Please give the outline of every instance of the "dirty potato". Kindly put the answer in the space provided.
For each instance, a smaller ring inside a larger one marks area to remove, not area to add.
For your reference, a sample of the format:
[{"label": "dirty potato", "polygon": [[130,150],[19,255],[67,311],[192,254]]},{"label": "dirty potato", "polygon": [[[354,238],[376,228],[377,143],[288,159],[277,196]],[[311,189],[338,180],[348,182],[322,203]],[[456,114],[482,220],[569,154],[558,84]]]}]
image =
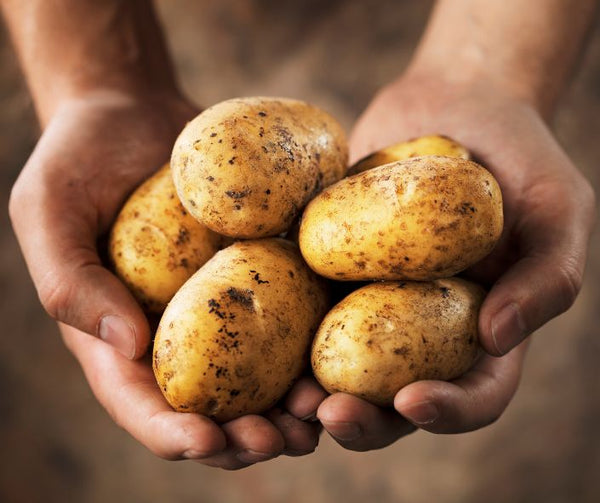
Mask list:
[{"label": "dirty potato", "polygon": [[343,128],[327,113],[302,101],[280,98],[251,97],[227,100],[207,109],[187,125],[175,143],[171,160],[174,179],[180,199],[187,210],[196,218],[214,231],[232,237],[253,238],[279,235],[286,230],[308,201],[323,188],[342,178],[347,170],[347,144]]},{"label": "dirty potato", "polygon": [[333,308],[324,319],[313,342],[311,360],[314,375],[328,392],[347,392],[381,406],[392,406],[395,394],[404,386],[414,381],[428,379],[449,380],[460,376],[473,365],[478,355],[478,312],[484,297],[484,291],[475,284],[456,278],[424,282],[392,282],[372,283],[353,292]]},{"label": "dirty potato", "polygon": [[179,202],[172,180],[169,166],[166,165],[140,186],[130,197],[119,214],[112,228],[109,241],[109,256],[116,273],[129,288],[145,310],[149,313],[161,314],[168,302],[183,283],[202,265],[218,251],[221,241],[221,237],[191,217]]},{"label": "dirty potato", "polygon": [[490,253],[500,236],[503,225],[502,197],[499,186],[491,173],[477,163],[463,159],[437,156],[424,156],[380,166],[345,179],[326,189],[309,203],[303,214],[299,235],[299,243],[303,256],[312,269],[326,277],[339,280],[428,280],[451,276],[469,267]]},{"label": "dirty potato", "polygon": [[470,155],[467,149],[462,145],[456,141],[444,135],[426,135],[388,146],[369,155],[361,159],[349,168],[347,175],[349,176],[392,162],[404,160],[414,157],[429,155],[436,155],[461,158],[464,159],[470,159]]},{"label": "dirty potato", "polygon": [[307,365],[310,342],[328,306],[325,284],[307,267],[295,245],[282,239],[272,239],[238,242],[219,252],[196,273],[177,293],[169,304],[160,322],[154,343],[153,368],[159,386],[170,405],[177,411],[199,413],[222,422],[247,414],[264,412],[273,406],[285,393]]}]

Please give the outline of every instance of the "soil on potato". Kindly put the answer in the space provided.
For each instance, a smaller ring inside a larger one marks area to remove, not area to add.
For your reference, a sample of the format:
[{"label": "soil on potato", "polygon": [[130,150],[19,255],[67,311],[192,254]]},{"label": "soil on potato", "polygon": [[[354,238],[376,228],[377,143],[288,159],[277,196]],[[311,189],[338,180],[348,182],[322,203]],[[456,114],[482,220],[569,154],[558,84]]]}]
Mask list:
[{"label": "soil on potato", "polygon": [[[600,324],[600,256],[600,230],[593,235],[585,286],[574,308],[535,335],[518,393],[499,423],[468,435],[444,436],[416,433],[383,450],[370,453],[348,453],[324,435],[315,454],[299,458],[285,457],[232,474],[193,463],[170,463],[156,458],[117,426],[95,401],[78,365],[65,348],[55,326],[41,310],[5,212],[0,213],[1,270],[0,405],[0,501],[62,501],[101,502],[115,500],[137,502],[189,501],[248,502],[420,502],[591,502],[599,500],[600,444],[600,379],[598,331]],[[207,105],[238,95],[277,95],[303,99],[322,107],[343,123],[347,130],[378,87],[393,79],[406,64],[432,2],[398,2],[394,0],[374,0],[370,2],[266,0],[213,0],[205,2],[156,0],[184,89],[199,103]],[[582,67],[561,107],[555,126],[562,145],[599,190],[600,142],[594,141],[600,112],[600,30],[596,29]],[[37,130],[32,107],[4,29],[0,44],[1,206],[6,209],[10,188],[36,142]]]}]

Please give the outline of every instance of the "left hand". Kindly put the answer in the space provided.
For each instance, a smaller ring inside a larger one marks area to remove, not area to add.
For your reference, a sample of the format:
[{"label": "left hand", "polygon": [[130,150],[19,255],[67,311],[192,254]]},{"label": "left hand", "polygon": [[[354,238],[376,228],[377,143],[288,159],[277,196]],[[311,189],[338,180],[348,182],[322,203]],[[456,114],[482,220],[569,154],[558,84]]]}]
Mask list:
[{"label": "left hand", "polygon": [[380,91],[358,121],[350,138],[351,163],[382,147],[418,136],[437,133],[447,135],[465,145],[496,177],[503,192],[505,219],[504,233],[492,254],[465,272],[467,276],[491,289],[481,309],[479,321],[480,342],[486,353],[470,371],[452,382],[422,381],[408,385],[396,394],[394,409],[384,410],[355,397],[340,393],[328,397],[319,405],[316,414],[327,431],[344,447],[355,450],[375,449],[388,445],[418,427],[436,433],[459,433],[481,428],[499,418],[517,389],[527,344],[525,337],[572,305],[580,288],[594,213],[594,196],[589,184],[571,163],[534,107],[487,82],[448,84],[439,80],[404,77]]}]

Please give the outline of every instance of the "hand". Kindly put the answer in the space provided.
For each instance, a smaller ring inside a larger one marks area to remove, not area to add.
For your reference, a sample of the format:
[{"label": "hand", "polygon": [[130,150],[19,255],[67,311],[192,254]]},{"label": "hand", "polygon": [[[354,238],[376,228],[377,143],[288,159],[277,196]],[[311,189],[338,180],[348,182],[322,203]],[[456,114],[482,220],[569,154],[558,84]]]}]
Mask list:
[{"label": "hand", "polygon": [[531,333],[572,304],[580,288],[594,213],[594,192],[556,142],[540,115],[534,108],[485,82],[453,85],[434,80],[404,77],[380,92],[357,122],[350,140],[351,162],[387,145],[421,135],[435,133],[445,134],[463,143],[496,177],[503,191],[505,219],[504,231],[494,253],[466,272],[470,278],[492,288],[480,311],[480,341],[486,353],[471,371],[453,382],[423,381],[406,386],[396,395],[394,405],[397,412],[380,409],[348,395],[336,394],[324,400],[316,413],[326,429],[344,446],[357,451],[385,446],[410,431],[409,424],[437,433],[453,433],[469,431],[489,424],[500,416],[517,388],[526,344],[518,345]]},{"label": "hand", "polygon": [[[313,452],[318,443],[320,428],[316,423],[306,422],[296,418],[281,408],[275,408],[263,416],[249,415],[218,425],[208,418],[199,414],[175,412],[167,403],[156,384],[149,357],[136,361],[128,360],[113,348],[99,340],[63,324],[61,329],[65,343],[80,362],[92,390],[98,400],[109,413],[113,420],[156,455],[169,460],[191,459],[206,465],[232,470],[243,468],[255,463],[274,458],[280,454],[299,456]],[[306,388],[304,380],[300,380],[293,389],[288,402],[297,413],[314,409],[323,398],[318,389]]]},{"label": "hand", "polygon": [[[207,464],[231,469],[243,467],[279,454],[300,455],[314,450],[318,441],[318,426],[298,420],[280,409],[271,410],[265,417],[247,416],[220,426],[200,415],[176,413],[170,408],[160,392],[148,360],[131,361],[144,355],[150,340],[150,331],[144,314],[125,286],[103,266],[97,251],[97,240],[107,232],[125,198],[146,178],[168,160],[173,142],[182,127],[198,111],[181,99],[165,96],[144,97],[112,92],[96,93],[62,103],[49,122],[35,150],[22,172],[11,195],[10,210],[12,221],[42,303],[49,313],[60,322],[65,342],[82,366],[93,392],[115,421],[157,455],[170,459],[191,458]],[[301,383],[294,402],[300,411],[311,394],[302,393]]]},{"label": "hand", "polygon": [[97,250],[97,240],[106,235],[124,200],[140,183],[169,159],[172,144],[179,130],[197,111],[181,99],[165,96],[139,97],[113,91],[96,91],[90,94],[67,100],[59,105],[13,188],[9,208],[13,225],[42,304],[50,315],[57,320],[103,339],[115,347],[129,359],[138,358],[146,351],[150,338],[148,323],[140,307],[124,285],[103,266]]}]

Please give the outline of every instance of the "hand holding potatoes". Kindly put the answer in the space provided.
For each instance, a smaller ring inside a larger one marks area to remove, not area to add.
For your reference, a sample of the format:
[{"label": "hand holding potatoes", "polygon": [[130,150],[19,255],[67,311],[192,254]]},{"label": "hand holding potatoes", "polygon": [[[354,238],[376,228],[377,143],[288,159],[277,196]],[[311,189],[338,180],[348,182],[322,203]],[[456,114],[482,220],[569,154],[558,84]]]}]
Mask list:
[{"label": "hand holding potatoes", "polygon": [[[521,100],[513,98],[485,82],[449,82],[431,74],[424,80],[413,73],[397,80],[377,95],[358,121],[349,139],[353,159],[359,159],[400,139],[436,131],[458,139],[476,153],[476,159],[488,167],[502,188],[504,221],[504,231],[491,254],[468,270],[469,277],[491,288],[480,310],[479,321],[480,342],[485,352],[470,372],[450,382],[421,381],[406,385],[395,397],[394,408],[414,425],[434,433],[459,433],[479,428],[499,419],[517,388],[527,344],[518,344],[534,330],[566,308],[576,293],[583,268],[593,206],[589,186],[573,166],[537,112]],[[391,443],[406,432],[406,425],[398,421],[395,414],[343,393],[335,393],[321,404],[318,415],[327,430],[347,448],[358,450],[378,448]]]},{"label": "hand holding potatoes", "polygon": [[[425,379],[456,379],[473,365],[478,352],[478,312],[484,295],[478,287],[459,279],[441,279],[473,265],[494,247],[502,229],[502,200],[497,183],[487,170],[468,159],[465,147],[437,135],[413,142],[425,148],[444,146],[453,157],[427,155],[376,167],[361,172],[329,186],[345,172],[345,162],[329,176],[315,174],[314,163],[301,163],[325,156],[304,147],[291,153],[281,144],[260,162],[270,169],[281,165],[281,154],[299,161],[295,171],[289,167],[276,197],[292,199],[301,194],[293,212],[256,212],[256,203],[270,193],[275,171],[252,178],[249,173],[258,156],[247,150],[256,143],[235,143],[235,138],[275,140],[257,125],[261,119],[271,132],[291,117],[281,116],[282,99],[267,101],[261,98],[227,102],[208,110],[181,134],[173,153],[172,166],[177,194],[188,213],[226,234],[244,238],[269,228],[264,235],[289,230],[293,215],[311,198],[300,224],[299,241],[303,256],[314,271],[336,280],[428,280],[371,284],[349,295],[324,318],[312,347],[312,370],[326,390],[352,393],[378,405],[391,405],[397,392]],[[292,245],[274,238],[237,243],[216,254],[174,295],[163,316],[156,337],[153,358],[154,374],[166,399],[177,411],[196,412],[222,423],[269,410],[286,393],[306,363],[310,341],[327,310],[326,291]],[[343,141],[328,143],[334,166],[345,156]],[[227,190],[210,184],[231,171]],[[396,147],[383,153],[400,157],[412,153]],[[309,194],[294,189],[302,178],[305,189],[317,180]],[[267,123],[269,106],[275,107],[274,124]],[[296,263],[295,279],[288,275],[290,260]],[[305,116],[302,122],[292,121],[299,132],[308,121]],[[258,99],[262,113],[251,117]],[[302,147],[300,132],[290,142]],[[333,132],[336,125],[328,123],[322,128]],[[234,158],[241,144],[244,157]],[[234,161],[223,166],[224,155]],[[241,219],[245,202],[249,212]],[[267,353],[281,355],[276,358],[264,357]]]},{"label": "hand holding potatoes", "polygon": [[171,100],[147,102],[144,97],[103,94],[88,102],[83,99],[62,106],[60,114],[47,125],[42,139],[13,191],[11,215],[33,277],[44,305],[59,320],[66,345],[80,363],[94,395],[118,425],[157,456],[168,459],[192,458],[216,466],[238,468],[288,451],[311,453],[318,441],[317,426],[301,422],[280,410],[270,411],[268,417],[250,415],[231,421],[222,427],[199,415],[176,413],[164,400],[148,361],[139,358],[145,353],[151,336],[146,317],[135,298],[117,277],[102,263],[97,251],[98,239],[106,235],[126,198],[167,159],[177,134],[195,111]]},{"label": "hand holding potatoes", "polygon": [[[223,240],[194,217],[240,238],[265,229],[252,226],[262,219],[255,204],[269,194],[292,203],[295,210],[313,197],[303,216],[299,234],[300,249],[311,267],[321,275],[340,280],[431,279],[449,276],[481,258],[492,249],[503,225],[500,191],[491,174],[467,159],[466,149],[448,138],[430,136],[371,155],[370,160],[407,156],[417,151],[453,153],[453,157],[424,156],[384,165],[345,179],[317,194],[345,171],[345,144],[333,120],[317,109],[293,100],[248,98],[216,104],[192,121],[177,139],[172,158],[174,183],[166,167],[137,191],[122,210],[111,235],[111,253],[118,272],[145,303],[159,312],[170,299],[156,334],[152,361],[156,378],[167,401],[177,411],[198,413],[222,422],[244,415],[266,411],[278,401],[304,368],[309,343],[327,308],[325,287],[307,266],[293,244],[272,239],[234,243],[205,264]],[[389,406],[396,391],[415,379],[456,377],[471,366],[477,353],[477,312],[482,296],[471,302],[455,293],[462,287],[477,297],[475,288],[447,279],[449,287],[436,284],[411,285],[399,284],[371,285],[349,295],[327,316],[313,345],[313,372],[328,392],[343,390]],[[351,346],[340,336],[328,342],[336,326],[353,326],[349,319],[337,320],[335,313],[362,312],[368,321],[350,329],[359,338],[366,333],[378,349],[358,376],[350,371],[369,354],[368,346],[357,345],[356,357],[341,357]],[[396,340],[403,318],[423,321],[402,345]],[[467,313],[446,324],[439,337],[424,335],[441,318],[459,311]],[[385,360],[400,347],[412,356],[407,368],[397,367],[397,359]],[[370,315],[372,309],[383,323],[394,348],[387,347]],[[223,205],[222,183],[246,183],[244,190],[231,188],[223,193],[236,204]],[[288,230],[293,220],[274,212],[277,232]],[[286,166],[279,191],[270,189],[273,176]],[[459,343],[454,332],[469,323]],[[418,349],[416,344],[428,340],[433,348]],[[300,183],[312,193],[293,190]],[[263,176],[256,176],[257,165],[265,168]],[[269,156],[258,157],[257,148]],[[273,232],[269,223],[266,234]]]}]

